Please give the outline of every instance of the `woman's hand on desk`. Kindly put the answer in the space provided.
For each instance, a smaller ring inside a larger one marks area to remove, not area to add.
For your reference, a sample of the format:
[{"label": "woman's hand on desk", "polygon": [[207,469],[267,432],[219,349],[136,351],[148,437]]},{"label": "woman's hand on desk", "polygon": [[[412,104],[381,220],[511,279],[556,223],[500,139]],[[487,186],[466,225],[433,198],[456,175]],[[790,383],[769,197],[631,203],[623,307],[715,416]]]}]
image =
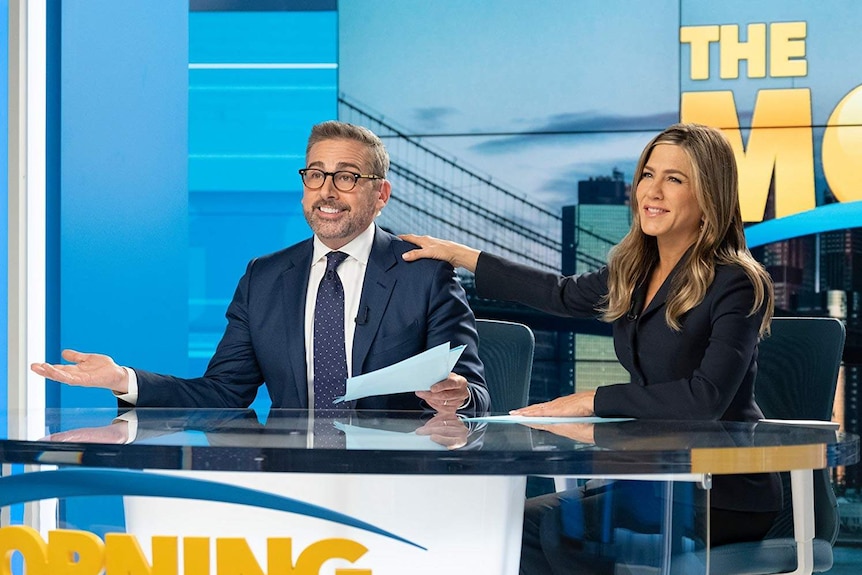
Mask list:
[{"label": "woman's hand on desk", "polygon": [[583,443],[588,444],[595,444],[594,431],[594,424],[590,423],[576,423],[544,424],[531,424],[524,424],[533,429],[545,431]]},{"label": "woman's hand on desk", "polygon": [[124,368],[116,364],[111,357],[102,354],[84,353],[68,349],[62,352],[63,359],[72,363],[54,365],[46,363],[37,363],[31,364],[31,370],[40,376],[63,383],[79,386],[109,389],[120,394],[128,393],[128,373]]},{"label": "woman's hand on desk", "polygon": [[456,449],[466,445],[468,437],[468,428],[457,416],[451,413],[438,413],[426,423],[414,432],[419,435],[429,435],[431,440],[450,449]]},{"label": "woman's hand on desk", "polygon": [[567,417],[590,417],[595,415],[594,406],[595,391],[591,390],[577,393],[555,399],[551,401],[532,405],[511,411],[510,415],[516,415],[533,417],[540,416]]},{"label": "woman's hand on desk", "polygon": [[83,443],[116,444],[124,444],[128,442],[129,433],[128,428],[128,422],[123,420],[118,420],[108,426],[83,428],[65,431],[51,434],[42,439],[45,441],[56,442]]}]

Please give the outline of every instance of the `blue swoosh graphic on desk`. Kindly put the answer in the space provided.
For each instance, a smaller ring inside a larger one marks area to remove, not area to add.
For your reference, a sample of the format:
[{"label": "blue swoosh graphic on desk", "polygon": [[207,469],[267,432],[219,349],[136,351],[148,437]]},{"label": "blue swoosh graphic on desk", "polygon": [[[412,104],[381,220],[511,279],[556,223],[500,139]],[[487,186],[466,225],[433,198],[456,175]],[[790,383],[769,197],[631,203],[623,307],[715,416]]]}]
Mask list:
[{"label": "blue swoosh graphic on desk", "polygon": [[746,240],[748,247],[752,248],[779,241],[812,234],[851,228],[862,227],[862,201],[827,204],[807,211],[777,219],[770,220],[750,226],[745,229]]},{"label": "blue swoosh graphic on desk", "polygon": [[50,498],[103,495],[144,496],[165,497],[240,504],[292,513],[326,520],[384,536],[424,550],[428,550],[416,543],[368,523],[338,512],[294,499],[262,491],[205,480],[175,476],[166,476],[139,471],[76,468],[18,474],[0,478],[0,507]]}]

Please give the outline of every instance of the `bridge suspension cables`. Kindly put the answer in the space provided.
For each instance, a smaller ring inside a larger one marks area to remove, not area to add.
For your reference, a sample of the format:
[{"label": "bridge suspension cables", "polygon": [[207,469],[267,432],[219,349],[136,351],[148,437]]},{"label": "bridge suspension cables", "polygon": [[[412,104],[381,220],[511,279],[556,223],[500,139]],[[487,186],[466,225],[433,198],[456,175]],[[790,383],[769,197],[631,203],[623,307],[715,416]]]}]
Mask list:
[{"label": "bridge suspension cables", "polygon": [[[390,179],[393,183],[393,192],[388,205],[379,218],[379,224],[395,233],[425,234],[460,242],[523,263],[558,273],[561,268],[561,240],[562,220],[559,214],[529,201],[463,164],[409,135],[379,115],[374,114],[349,101],[342,95],[339,99],[339,116],[342,120],[368,127],[384,140],[390,155]],[[579,253],[577,258],[593,268],[605,263],[592,256]]]}]

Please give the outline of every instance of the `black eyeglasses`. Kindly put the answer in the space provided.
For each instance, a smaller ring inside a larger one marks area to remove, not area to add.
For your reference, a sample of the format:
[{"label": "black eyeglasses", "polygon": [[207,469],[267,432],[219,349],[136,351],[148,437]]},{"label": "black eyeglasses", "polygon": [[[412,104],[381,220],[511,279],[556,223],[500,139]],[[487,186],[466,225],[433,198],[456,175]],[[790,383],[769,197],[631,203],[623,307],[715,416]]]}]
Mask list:
[{"label": "black eyeglasses", "polygon": [[322,170],[310,168],[305,168],[298,171],[305,186],[313,191],[319,189],[324,186],[327,175],[331,177],[336,189],[342,192],[349,192],[353,190],[360,178],[375,180],[384,178],[380,176],[371,174],[361,174],[344,170],[332,172],[327,172]]}]

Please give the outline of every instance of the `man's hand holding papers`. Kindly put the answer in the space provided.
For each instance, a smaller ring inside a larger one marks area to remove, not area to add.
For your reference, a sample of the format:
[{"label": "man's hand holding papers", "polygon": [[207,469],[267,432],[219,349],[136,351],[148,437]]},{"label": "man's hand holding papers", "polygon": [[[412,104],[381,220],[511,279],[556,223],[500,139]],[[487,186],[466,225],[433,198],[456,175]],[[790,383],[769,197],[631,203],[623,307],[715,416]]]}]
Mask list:
[{"label": "man's hand holding papers", "polygon": [[464,346],[460,346],[450,349],[450,343],[444,343],[403,361],[375,371],[348,378],[346,394],[338,399],[337,402],[354,400],[370,396],[409,392],[414,392],[434,409],[440,412],[455,412],[469,403],[470,395],[466,379],[451,371],[462,353]]}]

